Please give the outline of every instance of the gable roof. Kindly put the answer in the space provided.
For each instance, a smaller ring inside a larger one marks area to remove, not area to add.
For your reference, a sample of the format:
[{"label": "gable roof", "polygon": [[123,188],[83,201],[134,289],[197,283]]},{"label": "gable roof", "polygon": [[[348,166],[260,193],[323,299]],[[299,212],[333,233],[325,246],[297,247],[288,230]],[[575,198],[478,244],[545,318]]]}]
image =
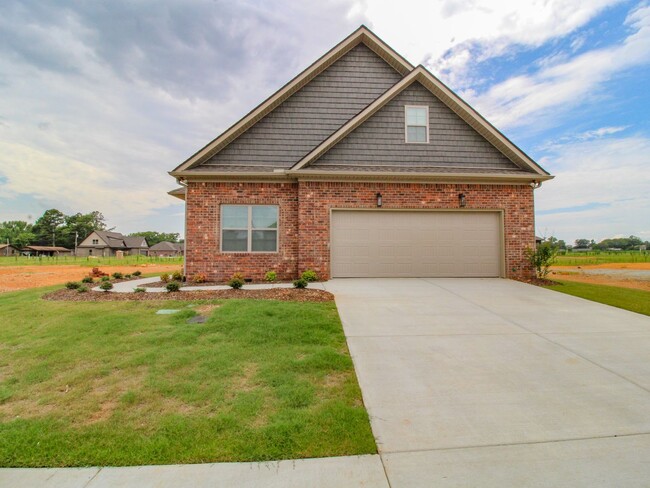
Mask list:
[{"label": "gable roof", "polygon": [[167,241],[162,241],[155,244],[148,249],[151,251],[171,251],[182,252],[184,244],[180,243],[174,243]]},{"label": "gable roof", "polygon": [[[216,178],[226,181],[294,181],[299,178],[416,179],[448,181],[497,181],[501,182],[542,181],[554,178],[453,91],[421,65],[414,67],[365,27],[363,25],[230,128],[169,173],[182,184],[185,178]],[[508,164],[513,163],[512,168],[464,167],[460,164],[410,164],[381,166],[346,164],[345,160],[328,165],[314,163],[416,81],[420,84],[505,157]],[[345,55],[362,42],[400,74],[401,78],[342,125],[332,133],[322,134],[326,138],[313,147],[309,145],[298,148],[282,140],[299,156],[308,151],[299,161],[287,158],[280,164],[247,162],[246,158],[225,159],[223,164],[211,160],[227,153],[218,154],[226,148],[235,154],[251,155],[252,146],[242,143],[242,147],[235,148],[228,146],[254,126]],[[183,199],[185,195],[178,189],[169,194]]]},{"label": "gable roof", "polygon": [[[109,248],[118,249],[144,248],[148,248],[145,238],[141,236],[125,236],[121,233],[106,231],[96,230],[92,232],[97,235],[102,241],[104,241]],[[95,247],[98,245],[81,245],[78,247]],[[89,235],[84,240],[88,239]]]},{"label": "gable roof", "polygon": [[396,96],[416,81],[420,83],[447,106],[520,168],[535,173],[548,180],[549,174],[537,164],[460,97],[422,66],[420,65],[367,107],[314,149],[291,168],[291,171],[297,171],[310,165],[354,130],[367,120]]},{"label": "gable roof", "polygon": [[406,75],[414,68],[411,64],[366,27],[362,25],[349,36],[333,48],[250,112],[240,120],[169,173],[174,176],[193,167],[221,150],[303,87],[358,44],[363,43],[401,74]]}]

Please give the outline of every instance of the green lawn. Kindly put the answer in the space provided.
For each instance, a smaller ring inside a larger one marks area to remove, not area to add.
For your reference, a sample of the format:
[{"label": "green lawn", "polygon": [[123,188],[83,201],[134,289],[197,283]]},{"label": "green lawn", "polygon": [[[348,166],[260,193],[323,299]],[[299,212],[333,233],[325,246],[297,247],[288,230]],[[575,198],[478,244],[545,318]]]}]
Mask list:
[{"label": "green lawn", "polygon": [[[0,294],[0,465],[13,467],[158,464],[264,460],[376,453],[376,447],[334,303],[308,303],[234,300],[191,302],[50,302],[39,299],[44,289]],[[210,316],[205,324],[187,324],[187,320],[198,313]],[[157,309],[182,308],[176,315],[155,315]]]},{"label": "green lawn", "polygon": [[601,252],[568,253],[564,255],[558,255],[555,264],[559,266],[572,266],[593,265],[609,263],[637,263],[650,262],[650,252],[624,252],[605,251]]},{"label": "green lawn", "polygon": [[150,263],[162,264],[183,265],[183,257],[176,257],[170,258],[141,256],[125,256],[119,259],[115,257],[76,257],[72,256],[50,257],[45,256],[39,257],[15,256],[17,257],[0,257],[0,266],[16,266],[39,265],[73,265],[93,267],[98,266],[119,266],[134,265]]},{"label": "green lawn", "polygon": [[628,310],[642,314],[650,315],[650,292],[642,290],[624,288],[600,285],[588,284],[557,280],[561,284],[548,287],[550,289],[571,295]]}]

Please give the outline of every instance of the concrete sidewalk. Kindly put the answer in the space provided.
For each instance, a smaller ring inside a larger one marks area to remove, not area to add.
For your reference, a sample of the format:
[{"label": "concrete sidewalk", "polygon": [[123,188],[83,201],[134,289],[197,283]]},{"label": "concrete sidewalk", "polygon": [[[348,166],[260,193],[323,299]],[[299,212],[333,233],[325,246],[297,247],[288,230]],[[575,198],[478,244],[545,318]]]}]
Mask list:
[{"label": "concrete sidewalk", "polygon": [[351,279],[327,282],[326,289],[334,293],[373,430],[391,487],[553,487],[560,486],[583,487],[646,486],[650,485],[650,319],[649,317],[514,281],[493,279]]},{"label": "concrete sidewalk", "polygon": [[282,461],[262,463],[226,463],[130,467],[29,469],[0,469],[0,488],[7,488],[222,488],[236,487],[241,488],[273,487],[282,488],[349,488],[366,487],[389,488],[379,456],[374,455]]}]

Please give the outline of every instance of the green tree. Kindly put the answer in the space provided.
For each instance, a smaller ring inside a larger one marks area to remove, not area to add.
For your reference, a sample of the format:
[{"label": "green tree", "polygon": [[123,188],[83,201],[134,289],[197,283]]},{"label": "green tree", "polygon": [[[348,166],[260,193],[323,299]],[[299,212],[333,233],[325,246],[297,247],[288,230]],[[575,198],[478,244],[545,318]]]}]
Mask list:
[{"label": "green tree", "polygon": [[68,248],[73,248],[75,244],[75,236],[78,235],[78,242],[80,242],[92,232],[96,230],[106,230],[105,218],[101,212],[94,211],[87,214],[78,213],[69,216],[65,216],[64,224],[61,230],[61,245]]},{"label": "green tree", "polygon": [[575,242],[575,247],[581,248],[585,248],[590,247],[590,245],[593,241],[594,240],[584,239],[577,239]]},{"label": "green tree", "polygon": [[6,221],[1,223],[0,224],[0,243],[6,244],[8,240],[10,244],[20,249],[35,242],[35,236],[32,230],[32,225],[24,221]]},{"label": "green tree", "polygon": [[136,232],[129,235],[132,236],[141,236],[145,238],[149,246],[152,246],[158,243],[163,241],[174,242],[178,242],[179,238],[179,233],[161,233],[153,231],[144,231],[140,232]]},{"label": "green tree", "polygon": [[57,209],[50,209],[45,211],[43,215],[37,219],[33,227],[33,231],[36,237],[36,242],[40,245],[58,245],[57,242],[60,242],[61,231],[65,221],[65,215]]}]

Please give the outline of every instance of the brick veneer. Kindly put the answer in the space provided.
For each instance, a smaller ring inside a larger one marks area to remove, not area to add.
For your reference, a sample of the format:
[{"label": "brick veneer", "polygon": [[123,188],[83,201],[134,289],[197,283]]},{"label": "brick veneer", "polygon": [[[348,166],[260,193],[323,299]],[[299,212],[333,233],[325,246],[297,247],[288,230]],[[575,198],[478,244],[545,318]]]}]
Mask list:
[{"label": "brick veneer", "polygon": [[[237,271],[252,279],[261,279],[267,270],[274,269],[281,279],[295,278],[303,269],[314,269],[324,279],[329,278],[330,258],[329,245],[330,227],[330,208],[376,208],[376,193],[383,193],[383,209],[455,209],[459,207],[458,194],[465,193],[467,201],[466,209],[498,209],[504,211],[505,239],[505,269],[507,277],[526,277],[534,275],[532,268],[525,258],[525,248],[535,246],[533,189],[527,185],[427,184],[411,183],[303,182],[297,183],[223,183],[189,182],[187,195],[186,264],[187,274],[204,273],[212,280],[223,281]],[[220,204],[276,204],[280,206],[280,246],[278,254],[219,253]]]}]

